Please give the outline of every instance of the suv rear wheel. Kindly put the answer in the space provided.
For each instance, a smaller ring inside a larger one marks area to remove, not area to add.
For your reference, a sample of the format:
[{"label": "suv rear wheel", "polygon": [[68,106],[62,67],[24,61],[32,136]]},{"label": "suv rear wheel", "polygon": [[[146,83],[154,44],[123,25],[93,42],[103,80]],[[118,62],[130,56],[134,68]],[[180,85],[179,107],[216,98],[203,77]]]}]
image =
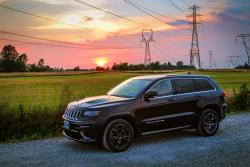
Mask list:
[{"label": "suv rear wheel", "polygon": [[102,138],[102,144],[104,148],[110,151],[117,152],[119,152],[127,150],[131,144],[133,140],[134,136],[134,131],[132,125],[127,121],[123,119],[115,119],[108,124],[105,129]]},{"label": "suv rear wheel", "polygon": [[212,109],[205,109],[202,113],[199,120],[197,130],[198,133],[203,136],[212,136],[218,131],[219,127],[219,116],[217,112]]}]

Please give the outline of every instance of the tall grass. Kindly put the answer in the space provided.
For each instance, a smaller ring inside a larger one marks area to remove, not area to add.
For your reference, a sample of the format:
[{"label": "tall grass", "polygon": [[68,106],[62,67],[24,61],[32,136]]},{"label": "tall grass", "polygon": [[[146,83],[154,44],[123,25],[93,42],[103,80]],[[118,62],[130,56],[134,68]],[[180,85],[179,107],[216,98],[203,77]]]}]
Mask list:
[{"label": "tall grass", "polygon": [[61,129],[62,121],[61,117],[68,102],[69,102],[73,99],[72,95],[72,91],[66,85],[61,91],[60,102],[58,106],[54,107],[31,105],[24,108],[24,105],[20,104],[18,109],[9,107],[11,103],[11,98],[5,98],[0,101],[0,142],[31,139],[38,139],[50,137],[57,136],[61,134]]}]

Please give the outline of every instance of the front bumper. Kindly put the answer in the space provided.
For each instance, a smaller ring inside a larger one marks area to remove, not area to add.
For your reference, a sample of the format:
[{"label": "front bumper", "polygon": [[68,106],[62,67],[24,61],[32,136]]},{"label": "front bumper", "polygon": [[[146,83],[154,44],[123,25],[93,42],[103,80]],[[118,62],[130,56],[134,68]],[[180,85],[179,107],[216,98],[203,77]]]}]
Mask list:
[{"label": "front bumper", "polygon": [[63,135],[68,138],[72,140],[83,142],[93,142],[97,141],[99,135],[99,131],[97,127],[98,127],[97,125],[93,123],[89,124],[84,123],[79,121],[74,121],[66,119],[68,118],[63,118],[65,122],[66,120],[68,125],[66,128],[65,124],[62,126],[63,130]]},{"label": "front bumper", "polygon": [[97,139],[92,139],[88,137],[83,133],[77,131],[67,130],[69,129],[64,129],[63,131],[63,135],[69,139],[81,142],[95,142],[96,140]]}]

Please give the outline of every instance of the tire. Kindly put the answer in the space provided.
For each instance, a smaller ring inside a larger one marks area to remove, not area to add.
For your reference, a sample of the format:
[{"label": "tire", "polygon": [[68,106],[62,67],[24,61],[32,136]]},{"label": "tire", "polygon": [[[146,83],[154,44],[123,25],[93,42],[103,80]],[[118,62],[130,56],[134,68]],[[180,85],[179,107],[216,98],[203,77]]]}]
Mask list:
[{"label": "tire", "polygon": [[127,150],[131,144],[134,138],[134,130],[131,124],[127,121],[123,119],[114,119],[116,120],[112,120],[106,127],[103,133],[102,139],[102,143],[103,147],[109,151],[116,152],[121,152]]},{"label": "tire", "polygon": [[197,130],[198,134],[199,134],[203,136],[212,136],[218,131],[219,127],[220,120],[219,119],[219,115],[215,110],[211,109],[205,109],[202,113],[199,119]]}]

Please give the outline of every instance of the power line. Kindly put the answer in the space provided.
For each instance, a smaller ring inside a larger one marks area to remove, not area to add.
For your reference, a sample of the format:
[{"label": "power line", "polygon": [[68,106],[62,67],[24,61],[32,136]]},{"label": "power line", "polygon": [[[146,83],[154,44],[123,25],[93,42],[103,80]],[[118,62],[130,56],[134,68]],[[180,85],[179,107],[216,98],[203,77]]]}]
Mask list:
[{"label": "power line", "polygon": [[180,0],[180,2],[182,2],[186,7],[190,7],[184,0]]},{"label": "power line", "polygon": [[[138,4],[139,3],[137,3],[130,1],[132,3],[138,7],[139,7],[152,13],[159,16],[167,18],[174,20],[183,20],[181,19],[180,19],[168,16],[162,14],[154,11],[143,6]],[[125,1],[127,0],[123,0]]]},{"label": "power line", "polygon": [[201,23],[201,27],[203,38],[204,38],[207,50],[208,52],[209,48],[207,38],[205,31],[205,30],[202,24]]},{"label": "power line", "polygon": [[[0,37],[0,40],[15,42],[23,43],[27,44],[36,45],[48,46],[53,47],[60,47],[67,48],[80,49],[84,49],[95,50],[100,48],[96,48],[90,47],[91,48],[79,47],[69,46],[61,45],[53,44],[49,44],[38,42],[32,42],[20,40],[11,39],[7,38],[4,38]],[[136,49],[140,47],[136,47],[134,48],[103,48],[106,49]]]},{"label": "power line", "polygon": [[154,46],[160,50],[158,51],[160,51],[170,57],[169,53],[164,50],[163,48],[158,45],[159,46]]},{"label": "power line", "polygon": [[167,4],[171,5],[186,15],[188,14],[183,10],[183,9],[179,7],[171,0],[167,1],[168,0],[163,0],[163,2],[165,2]]},{"label": "power line", "polygon": [[127,18],[128,17],[121,16],[112,12],[106,10],[90,4],[85,2],[83,2],[79,0],[74,0],[74,1],[90,7],[104,12],[106,13],[114,16],[127,21],[139,24],[144,26],[151,27],[153,27],[144,23],[139,22],[135,20]]},{"label": "power line", "polygon": [[147,10],[153,12],[151,13],[156,13],[151,11],[153,10],[151,10],[147,9],[136,3],[128,0],[125,0],[123,1],[129,4],[139,10],[148,15],[161,22],[165,24],[167,24],[166,21],[162,20],[162,19],[155,16],[146,11]]},{"label": "power line", "polygon": [[[74,27],[81,29],[96,30],[91,28],[85,27],[84,27],[77,25],[61,21],[58,21],[58,20],[43,16],[39,15],[29,12],[25,11],[10,7],[2,5],[1,3],[0,6],[0,7],[16,12],[22,14],[30,16],[41,19],[49,21],[58,23]],[[102,30],[103,32],[115,34],[117,35],[117,33],[110,32]]]},{"label": "power line", "polygon": [[90,47],[98,49],[97,48],[105,49],[103,48],[108,49],[127,49],[140,48],[138,47],[129,46],[127,47],[112,47],[106,46],[94,45],[82,44],[78,43],[74,43],[63,41],[53,40],[45,38],[38,37],[22,34],[12,32],[4,31],[0,30],[0,33],[5,34],[17,36],[22,37],[34,39],[38,40],[49,41],[47,42],[61,43],[69,45],[73,45],[83,47]]},{"label": "power line", "polygon": [[183,13],[184,13],[185,16],[187,14],[183,9],[179,7],[171,0],[169,0],[172,5],[177,9],[181,11]]},{"label": "power line", "polygon": [[30,42],[21,40],[17,40],[13,39],[5,38],[0,37],[0,40],[9,41],[14,42],[25,43],[26,44],[37,45],[50,46],[55,47],[53,46],[58,47],[72,48],[77,49],[84,49],[81,47],[68,46],[53,44],[49,44],[38,42]]},{"label": "power line", "polygon": [[157,43],[159,47],[161,47],[162,50],[165,50],[165,53],[170,53],[171,54],[180,56],[180,54],[169,50],[170,49],[166,48],[166,46],[161,45],[159,42],[155,41],[156,45]]}]

